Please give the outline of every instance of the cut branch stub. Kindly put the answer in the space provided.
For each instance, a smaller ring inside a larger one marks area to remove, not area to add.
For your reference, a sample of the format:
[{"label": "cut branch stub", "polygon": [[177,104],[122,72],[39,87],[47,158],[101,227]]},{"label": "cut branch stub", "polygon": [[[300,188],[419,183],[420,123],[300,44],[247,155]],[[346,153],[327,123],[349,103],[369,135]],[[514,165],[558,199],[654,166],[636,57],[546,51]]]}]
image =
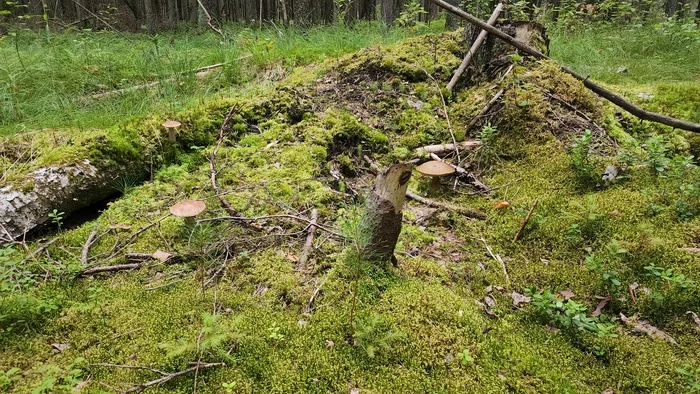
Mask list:
[{"label": "cut branch stub", "polygon": [[393,259],[394,250],[401,230],[402,220],[402,212],[405,201],[405,196],[408,184],[411,177],[413,164],[405,163],[394,165],[377,177],[374,187],[367,199],[365,205],[365,211],[359,228],[361,251],[361,259],[368,261],[388,261]]}]

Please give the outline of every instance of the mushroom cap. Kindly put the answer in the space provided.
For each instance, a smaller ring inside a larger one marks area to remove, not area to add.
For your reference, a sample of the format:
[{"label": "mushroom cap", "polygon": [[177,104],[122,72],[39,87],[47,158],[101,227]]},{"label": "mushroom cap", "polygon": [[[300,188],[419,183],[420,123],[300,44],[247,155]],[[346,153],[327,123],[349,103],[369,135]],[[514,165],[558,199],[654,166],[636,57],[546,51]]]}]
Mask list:
[{"label": "mushroom cap", "polygon": [[181,123],[177,121],[171,120],[166,120],[162,125],[163,127],[168,128],[175,128],[181,126]]},{"label": "mushroom cap", "polygon": [[203,201],[195,200],[185,200],[173,205],[170,209],[170,213],[174,215],[174,216],[186,218],[189,217],[193,217],[201,213],[206,209],[206,205]]},{"label": "mushroom cap", "polygon": [[454,173],[455,169],[451,166],[441,161],[433,160],[424,163],[417,167],[416,166],[416,170],[423,175],[434,176],[438,177],[448,175]]}]

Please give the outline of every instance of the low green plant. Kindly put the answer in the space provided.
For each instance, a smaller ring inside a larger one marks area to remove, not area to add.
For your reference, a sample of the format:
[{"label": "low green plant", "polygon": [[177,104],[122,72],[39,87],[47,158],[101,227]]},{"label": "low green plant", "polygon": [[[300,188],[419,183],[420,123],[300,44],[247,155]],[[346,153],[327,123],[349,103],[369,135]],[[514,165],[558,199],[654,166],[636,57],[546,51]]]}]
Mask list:
[{"label": "low green plant", "polygon": [[418,22],[420,15],[427,14],[420,2],[414,0],[410,0],[406,5],[404,9],[396,20],[396,25],[403,27],[411,27],[420,26],[419,22]]},{"label": "low green plant", "polygon": [[645,157],[643,164],[655,174],[660,174],[666,170],[671,161],[667,156],[667,148],[663,136],[657,135],[648,138],[644,143],[645,153]]},{"label": "low green plant", "polygon": [[606,264],[612,261],[616,260],[629,253],[628,250],[622,247],[617,240],[612,240],[606,247],[607,257],[603,258],[592,252],[585,257],[585,264],[587,269],[600,275],[602,287],[607,294],[611,296],[618,296],[621,292],[622,283],[617,271],[606,268]]},{"label": "low green plant", "polygon": [[48,216],[51,220],[52,224],[56,225],[59,231],[62,229],[64,218],[65,212],[59,211],[55,208],[53,211],[48,214]]},{"label": "low green plant", "polygon": [[19,378],[18,374],[21,370],[18,368],[11,368],[6,371],[0,369],[0,391],[4,392],[10,388],[13,384],[15,380]]},{"label": "low green plant", "polygon": [[591,130],[587,129],[580,137],[575,139],[574,144],[570,151],[570,164],[582,185],[588,185],[595,184],[598,179],[598,175],[596,172],[595,164],[591,157],[591,151],[590,153],[592,136]]},{"label": "low green plant", "polygon": [[234,390],[237,386],[237,382],[224,382],[220,384],[224,389],[227,394],[234,393]]},{"label": "low green plant", "polygon": [[175,342],[162,343],[159,346],[166,351],[166,357],[171,359],[182,358],[189,362],[196,356],[204,356],[208,359],[215,359],[225,361],[232,361],[232,356],[227,352],[230,348],[230,343],[238,339],[239,335],[221,322],[221,315],[213,315],[209,313],[204,313],[201,315],[202,321],[202,328],[198,337],[186,338],[181,338]]},{"label": "low green plant", "polygon": [[686,381],[686,384],[688,388],[687,394],[691,394],[700,393],[700,367],[694,367],[689,364],[687,364],[682,367],[676,369],[676,372],[683,376]]},{"label": "low green plant", "polygon": [[286,337],[281,331],[281,327],[276,324],[273,324],[273,326],[267,329],[269,333],[268,338],[274,341],[275,342],[280,343],[285,341]]},{"label": "low green plant", "polygon": [[374,358],[380,353],[390,351],[394,342],[401,340],[405,338],[405,334],[390,330],[383,318],[379,315],[373,315],[362,318],[356,318],[353,325],[354,327],[353,337],[356,345],[363,349],[369,358]]},{"label": "low green plant", "polygon": [[498,154],[500,147],[498,143],[499,135],[498,129],[490,123],[486,123],[481,129],[477,135],[477,140],[481,142],[481,145],[476,152],[477,156],[475,160],[482,164],[489,165],[498,159]]},{"label": "low green plant", "polygon": [[571,299],[565,300],[558,295],[553,293],[548,289],[538,292],[535,287],[526,289],[525,292],[532,300],[532,304],[535,308],[535,312],[542,318],[549,323],[554,324],[563,329],[572,329],[576,331],[584,331],[596,334],[601,337],[616,337],[614,320],[600,316],[588,316],[586,306]]},{"label": "low green plant", "polygon": [[457,354],[458,360],[459,359],[461,364],[464,365],[468,365],[474,362],[475,360],[468,349],[463,349],[462,351]]},{"label": "low green plant", "polygon": [[43,364],[38,367],[38,372],[42,374],[42,379],[38,385],[34,386],[31,392],[33,394],[37,394],[61,392],[73,392],[78,384],[82,381],[81,376],[82,378],[87,361],[83,358],[76,358],[70,365],[65,368],[52,364]]},{"label": "low green plant", "polygon": [[21,254],[14,248],[10,246],[0,247],[0,294],[4,293],[21,292],[30,287],[34,286],[37,282],[37,275],[28,269],[27,264],[22,262]]},{"label": "low green plant", "polygon": [[682,290],[686,290],[694,287],[695,283],[694,281],[689,279],[683,274],[676,273],[673,269],[668,268],[668,269],[658,266],[652,263],[644,267],[647,272],[647,276],[655,277],[662,280],[669,286],[675,286]]}]

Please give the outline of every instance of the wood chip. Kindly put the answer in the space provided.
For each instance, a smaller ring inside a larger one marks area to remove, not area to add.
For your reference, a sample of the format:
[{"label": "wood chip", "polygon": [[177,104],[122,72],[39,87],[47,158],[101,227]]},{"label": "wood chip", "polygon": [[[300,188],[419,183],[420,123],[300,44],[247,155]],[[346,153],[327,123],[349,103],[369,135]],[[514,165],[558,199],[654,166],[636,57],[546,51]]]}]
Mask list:
[{"label": "wood chip", "polygon": [[564,298],[564,299],[568,301],[568,300],[572,299],[575,295],[571,289],[567,289],[565,290],[560,292],[560,293]]},{"label": "wood chip", "polygon": [[592,316],[596,317],[600,315],[601,314],[603,309],[607,304],[610,300],[609,298],[605,298],[601,300],[594,311],[593,310]]},{"label": "wood chip", "polygon": [[53,343],[51,345],[53,349],[54,349],[60,353],[71,348],[71,347],[69,344]]}]

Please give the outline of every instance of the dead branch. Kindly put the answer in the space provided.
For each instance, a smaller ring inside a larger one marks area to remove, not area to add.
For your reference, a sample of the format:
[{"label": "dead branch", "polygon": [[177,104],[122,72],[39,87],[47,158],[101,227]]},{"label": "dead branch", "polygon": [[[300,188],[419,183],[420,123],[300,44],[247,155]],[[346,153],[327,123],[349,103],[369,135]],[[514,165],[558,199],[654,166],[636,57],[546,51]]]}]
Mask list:
[{"label": "dead branch", "polygon": [[88,260],[89,251],[92,244],[99,230],[95,229],[94,229],[89,236],[86,241],[84,245],[82,250],[80,262],[83,264],[86,264]]},{"label": "dead branch", "polygon": [[[450,81],[447,85],[447,89],[451,91],[455,86],[464,72],[467,68],[473,57],[485,40],[488,34],[487,30],[481,30],[481,31],[469,50],[467,54],[458,68]],[[503,2],[499,2],[492,14],[486,23],[492,25],[495,23],[504,6]]]},{"label": "dead branch", "polygon": [[313,306],[316,298],[320,292],[321,288],[325,284],[327,277],[325,277],[321,282],[315,289],[306,306],[303,314],[306,315],[310,314],[313,310],[314,308]]},{"label": "dead branch", "polygon": [[506,283],[506,287],[510,285],[510,280],[508,272],[505,263],[501,257],[500,255],[494,253],[491,247],[487,244],[486,240],[482,237],[483,238],[479,238],[479,239],[484,245],[489,255],[496,261],[501,265],[504,275]]},{"label": "dead branch", "polygon": [[[142,367],[138,369],[145,369],[162,375],[162,377],[151,381],[139,384],[121,392],[123,394],[141,392],[147,388],[165,383],[171,380],[198,370],[220,366],[225,366],[225,363],[195,363],[195,366],[186,369],[175,373],[165,373],[161,371],[151,369],[147,367]],[[126,367],[124,366],[111,365],[107,364],[103,366],[122,367]]]},{"label": "dead branch", "polygon": [[513,242],[517,242],[521,237],[523,232],[531,217],[535,209],[538,204],[538,199],[535,199],[531,208],[525,218],[522,222],[521,226],[515,236],[513,240]]},{"label": "dead branch", "polygon": [[[588,77],[579,74],[565,66],[560,66],[561,70],[571,75],[582,82],[590,90],[619,107],[627,111],[638,118],[697,133],[700,133],[700,124],[670,117],[657,113],[648,111],[635,105],[611,91],[606,89],[592,81]],[[440,7],[460,17],[504,41],[519,50],[538,59],[552,60],[549,57],[526,44],[517,40],[499,29],[488,24],[457,7],[443,0],[430,0]]]},{"label": "dead branch", "polygon": [[315,236],[315,232],[316,224],[318,220],[318,209],[313,209],[311,213],[311,220],[309,225],[308,232],[305,244],[298,262],[297,269],[299,272],[305,266],[308,260]]},{"label": "dead branch", "polygon": [[486,215],[482,212],[470,208],[452,205],[451,204],[441,203],[421,196],[407,189],[406,196],[409,198],[428,206],[440,209],[456,212],[463,214],[468,217],[479,219],[485,219]]},{"label": "dead branch", "polygon": [[163,376],[170,375],[167,373],[159,370],[144,366],[136,365],[133,366],[131,365],[112,364],[108,363],[93,363],[88,366],[104,367],[115,368],[126,369],[130,369],[145,370],[159,374]]},{"label": "dead branch", "polygon": [[216,155],[223,142],[225,134],[225,128],[233,115],[238,108],[237,106],[232,106],[229,110],[220,128],[216,146],[209,157],[210,176],[212,187],[223,208],[232,216],[240,216],[240,214],[225,198],[220,192],[216,177],[217,173],[215,165]]},{"label": "dead branch", "polygon": [[150,260],[145,260],[138,263],[121,264],[117,265],[96,267],[95,267],[84,270],[77,276],[88,276],[97,274],[101,273],[114,272],[136,269],[141,267],[146,264]]},{"label": "dead branch", "polygon": [[[416,154],[428,153],[428,154],[432,153],[438,155],[444,154],[455,150],[455,144],[438,144],[436,145],[431,145],[420,147],[415,149]],[[469,140],[458,143],[458,147],[461,149],[466,149],[481,146],[481,142],[474,140]]]},{"label": "dead branch", "polygon": [[207,21],[207,25],[215,32],[221,36],[224,41],[226,41],[226,37],[222,30],[214,26],[212,22],[212,18],[209,12],[200,0],[197,0],[197,3],[204,13]]},{"label": "dead branch", "polygon": [[[485,193],[488,193],[492,190],[482,182],[478,180],[474,174],[459,166],[446,162],[448,165],[452,166],[459,175],[464,176],[468,179],[470,184]],[[433,153],[429,156],[434,160],[443,161],[440,157]]]},{"label": "dead branch", "polygon": [[[276,215],[269,215],[254,217],[232,216],[225,216],[213,218],[199,219],[197,223],[212,221],[223,221],[246,222],[252,222],[270,219],[290,219],[306,223],[306,224],[310,225],[312,224],[311,220],[303,217],[287,214],[278,214]],[[345,236],[336,232],[333,229],[315,222],[314,226],[330,234],[339,238],[345,238]]]},{"label": "dead branch", "polygon": [[479,120],[487,115],[495,104],[500,99],[504,92],[504,89],[500,89],[494,96],[481,110],[477,115],[472,118],[466,127],[466,130],[469,131]]},{"label": "dead branch", "polygon": [[58,241],[58,237],[55,237],[42,245],[23,259],[22,262],[23,263],[39,255],[49,248],[53,244]]}]

